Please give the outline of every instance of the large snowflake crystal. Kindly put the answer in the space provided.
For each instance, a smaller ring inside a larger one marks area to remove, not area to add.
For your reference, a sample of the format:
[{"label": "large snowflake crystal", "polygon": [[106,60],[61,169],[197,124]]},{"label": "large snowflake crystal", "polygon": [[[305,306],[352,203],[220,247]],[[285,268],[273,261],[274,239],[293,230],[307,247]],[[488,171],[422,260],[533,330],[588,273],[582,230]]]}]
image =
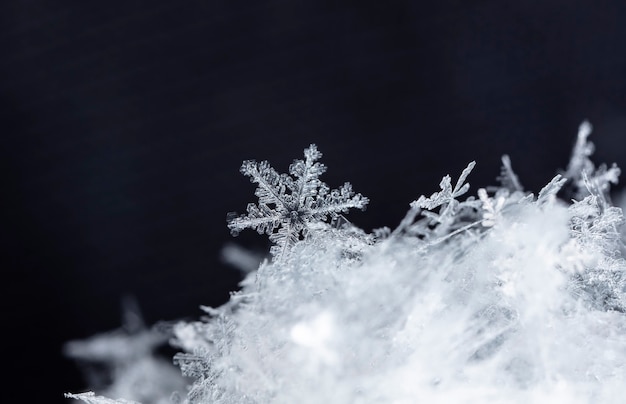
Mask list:
[{"label": "large snowflake crystal", "polygon": [[251,182],[259,184],[255,193],[259,200],[258,204],[250,203],[247,207],[247,213],[239,216],[235,213],[228,213],[228,226],[234,236],[247,227],[256,229],[260,235],[266,233],[274,244],[270,251],[275,258],[282,258],[292,245],[310,232],[315,225],[323,222],[329,218],[336,218],[342,213],[346,213],[351,208],[365,209],[369,199],[354,193],[350,183],[346,182],[341,188],[332,190],[322,181],[318,177],[326,171],[326,166],[317,161],[323,156],[314,143],[304,150],[305,160],[296,159],[289,167],[289,175],[277,173],[266,160],[259,163],[253,160],[244,161],[239,171],[250,178]]}]

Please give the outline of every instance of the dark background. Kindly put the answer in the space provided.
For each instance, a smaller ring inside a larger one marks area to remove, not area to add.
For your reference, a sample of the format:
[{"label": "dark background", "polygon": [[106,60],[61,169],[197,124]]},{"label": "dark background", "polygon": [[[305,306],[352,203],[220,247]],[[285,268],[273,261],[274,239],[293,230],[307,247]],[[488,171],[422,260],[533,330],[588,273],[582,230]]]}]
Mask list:
[{"label": "dark background", "polygon": [[[322,178],[333,188],[347,181],[372,200],[367,211],[350,214],[351,221],[365,229],[397,224],[413,199],[436,190],[440,177],[450,172],[455,178],[471,159],[479,162],[469,181],[475,188],[496,183],[501,155],[508,152],[524,186],[535,193],[566,163],[580,122],[588,118],[594,126],[596,161],[626,165],[626,1],[357,1],[157,1],[87,2],[8,1],[0,5],[0,89],[3,239],[5,254],[3,349],[8,352],[5,369],[10,375],[2,397],[29,402],[61,402],[61,393],[86,388],[75,365],[61,357],[61,343],[119,327],[121,297],[134,294],[148,323],[200,314],[199,305],[220,305],[236,287],[241,274],[220,261],[220,248],[231,239],[225,221],[227,211],[243,212],[248,202],[254,201],[254,186],[237,172],[243,159],[267,159],[282,173],[310,142],[318,145],[330,170]],[[249,230],[233,241],[261,251],[268,247],[265,238]]]}]

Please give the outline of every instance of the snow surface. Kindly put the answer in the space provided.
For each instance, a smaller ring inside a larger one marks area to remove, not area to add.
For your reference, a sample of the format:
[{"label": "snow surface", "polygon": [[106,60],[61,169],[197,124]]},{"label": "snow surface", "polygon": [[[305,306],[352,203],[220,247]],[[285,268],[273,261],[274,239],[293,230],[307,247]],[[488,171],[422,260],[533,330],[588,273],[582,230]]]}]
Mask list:
[{"label": "snow surface", "polygon": [[[221,308],[204,308],[206,316],[198,321],[178,323],[174,328],[174,344],[181,350],[174,361],[193,382],[177,396],[186,403],[608,403],[626,395],[626,263],[623,258],[623,211],[610,202],[610,185],[617,183],[618,167],[595,166],[591,161],[590,124],[582,124],[569,167],[536,195],[523,190],[505,155],[499,186],[479,189],[476,196],[460,200],[470,191],[465,181],[474,166],[472,162],[455,183],[449,176],[443,178],[439,191],[411,202],[406,218],[394,229],[383,228],[368,234],[342,218],[331,223],[306,221],[307,230],[277,256],[263,261],[256,271],[249,272],[237,293]],[[276,212],[260,200],[257,212]]]}]

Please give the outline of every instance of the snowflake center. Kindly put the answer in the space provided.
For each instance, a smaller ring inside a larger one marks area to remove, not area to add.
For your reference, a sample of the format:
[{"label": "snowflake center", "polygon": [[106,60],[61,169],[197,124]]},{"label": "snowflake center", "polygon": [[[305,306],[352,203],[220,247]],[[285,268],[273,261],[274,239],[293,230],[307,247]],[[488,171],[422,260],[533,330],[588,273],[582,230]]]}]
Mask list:
[{"label": "snowflake center", "polygon": [[289,210],[289,214],[290,222],[294,224],[300,222],[304,222],[304,220],[305,212],[301,212],[303,211],[297,209]]}]

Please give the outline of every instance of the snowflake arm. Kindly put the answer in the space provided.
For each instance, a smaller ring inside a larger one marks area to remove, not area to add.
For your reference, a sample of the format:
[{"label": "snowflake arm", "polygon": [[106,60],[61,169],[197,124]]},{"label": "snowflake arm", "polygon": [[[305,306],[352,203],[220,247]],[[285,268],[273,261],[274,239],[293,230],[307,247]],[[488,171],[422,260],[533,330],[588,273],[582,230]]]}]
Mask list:
[{"label": "snowflake arm", "polygon": [[271,167],[267,161],[259,163],[253,160],[248,160],[243,162],[240,170],[242,174],[250,177],[250,181],[258,184],[255,194],[259,199],[258,205],[250,203],[247,207],[247,215],[236,216],[236,214],[230,213],[228,217],[228,225],[233,235],[236,235],[242,230],[246,228],[254,228],[261,234],[265,233],[269,235],[279,226],[285,212],[289,210],[288,202],[285,195],[285,175],[280,175]]},{"label": "snowflake arm", "polygon": [[537,204],[541,206],[556,200],[556,196],[563,186],[567,181],[567,178],[565,178],[558,173],[548,184],[541,189],[538,195],[537,200]]},{"label": "snowflake arm", "polygon": [[247,207],[247,215],[238,216],[234,213],[229,213],[228,218],[228,226],[231,230],[231,232],[235,237],[242,230],[246,228],[253,228],[257,230],[259,234],[266,234],[271,235],[274,229],[280,226],[280,222],[283,217],[279,211],[271,208],[264,204],[257,205],[250,203]]},{"label": "snowflake arm", "polygon": [[497,178],[503,188],[507,189],[512,192],[517,192],[515,191],[523,192],[523,187],[518,177],[513,170],[510,157],[507,155],[503,155],[501,159],[502,163],[500,175]]},{"label": "snowflake arm", "polygon": [[576,143],[573,149],[569,163],[566,172],[564,173],[564,177],[576,181],[578,180],[583,172],[590,174],[594,169],[593,163],[591,162],[590,157],[593,153],[595,148],[593,143],[587,140],[592,131],[592,126],[588,121],[584,121],[579,127]]},{"label": "snowflake arm", "polygon": [[326,166],[316,161],[323,155],[318,150],[315,144],[304,150],[305,160],[294,160],[289,169],[291,175],[297,178],[295,182],[289,177],[286,177],[288,186],[292,191],[293,197],[298,206],[303,206],[307,203],[307,199],[315,197],[318,193],[323,195],[328,192],[328,187],[317,178],[326,171]]},{"label": "snowflake arm", "polygon": [[275,245],[270,248],[270,254],[275,257],[283,257],[287,253],[288,249],[296,243],[299,239],[300,232],[302,228],[297,226],[297,224],[290,220],[286,220],[278,230],[278,231],[270,235],[270,239]]},{"label": "snowflake arm", "polygon": [[340,189],[331,191],[330,194],[318,199],[314,205],[309,208],[312,215],[320,220],[325,220],[327,215],[334,217],[341,213],[347,213],[350,208],[356,208],[363,209],[368,202],[368,199],[360,194],[355,194],[350,183],[345,183]]}]

